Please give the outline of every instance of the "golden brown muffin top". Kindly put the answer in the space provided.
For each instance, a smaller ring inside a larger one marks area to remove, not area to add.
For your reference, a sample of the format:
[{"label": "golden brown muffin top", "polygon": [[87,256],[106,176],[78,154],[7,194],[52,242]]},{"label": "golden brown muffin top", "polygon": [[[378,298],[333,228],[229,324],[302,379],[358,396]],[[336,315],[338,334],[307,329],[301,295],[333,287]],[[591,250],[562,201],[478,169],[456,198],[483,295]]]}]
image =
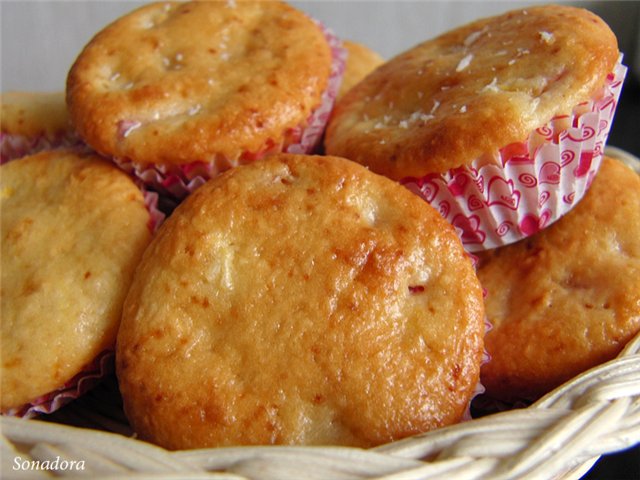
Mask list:
[{"label": "golden brown muffin top", "polygon": [[257,152],[273,143],[281,142],[293,128],[305,123],[311,112],[319,105],[330,75],[332,53],[321,29],[306,15],[280,2],[231,2],[209,1],[184,3],[174,2],[155,3],[136,10],[114,22],[95,36],[81,53],[70,71],[67,82],[67,99],[72,117],[82,137],[99,152],[147,164],[181,164],[199,161],[211,161],[218,156],[235,159],[245,152]]},{"label": "golden brown muffin top", "polygon": [[328,153],[350,158],[394,179],[442,172],[467,164],[514,142],[524,141],[530,132],[546,123],[557,114],[570,114],[574,106],[597,95],[618,59],[619,54],[615,35],[601,19],[589,11],[573,7],[550,5],[509,12],[500,16],[475,21],[419,45],[388,61],[338,102],[328,128],[325,145]]},{"label": "golden brown muffin top", "polygon": [[345,69],[338,95],[339,99],[350,89],[364,78],[376,68],[384,62],[384,59],[376,52],[365,45],[354,41],[344,40],[343,46],[347,52],[347,60],[345,65]]},{"label": "golden brown muffin top", "polygon": [[118,339],[117,371],[128,417],[140,437],[172,449],[244,444],[324,444],[375,445],[460,420],[477,382],[484,335],[482,294],[472,266],[452,228],[433,209],[399,185],[342,158],[280,155],[231,170],[196,190],[162,226],[143,259],[126,302]]},{"label": "golden brown muffin top", "polygon": [[72,127],[65,101],[64,92],[30,92],[12,91],[0,94],[1,113],[0,124],[2,133],[15,134],[30,137],[41,135],[51,136],[70,132]]},{"label": "golden brown muffin top", "polygon": [[487,315],[494,328],[486,335],[486,347],[492,359],[483,369],[483,383],[492,395],[507,400],[537,397],[587,369],[613,358],[640,329],[640,177],[619,161],[605,157],[593,184],[579,204],[557,222],[534,236],[512,245],[493,250],[483,256],[478,275],[488,294],[486,300]]},{"label": "golden brown muffin top", "polygon": [[141,193],[129,177],[112,165],[94,156],[80,156],[69,151],[57,150],[15,160],[1,167],[0,206],[2,210],[1,305],[1,410],[17,407],[62,386],[105,349],[113,349],[125,296],[136,265],[150,239],[149,216]]}]

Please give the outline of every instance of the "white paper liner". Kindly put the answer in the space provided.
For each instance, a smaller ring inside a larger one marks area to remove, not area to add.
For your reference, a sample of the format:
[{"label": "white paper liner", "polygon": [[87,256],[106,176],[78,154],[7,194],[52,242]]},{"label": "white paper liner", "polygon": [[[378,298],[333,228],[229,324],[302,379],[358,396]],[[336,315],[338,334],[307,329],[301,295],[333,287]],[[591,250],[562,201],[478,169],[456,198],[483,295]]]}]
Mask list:
[{"label": "white paper liner", "polygon": [[86,146],[75,132],[68,132],[52,135],[43,134],[32,136],[2,132],[0,134],[0,165],[15,159],[30,155],[46,150],[50,150],[60,148],[78,148],[82,149]]},{"label": "white paper liner", "polygon": [[114,359],[115,355],[113,350],[105,351],[98,355],[94,361],[84,367],[81,372],[76,375],[71,379],[61,388],[46,394],[22,406],[10,409],[1,413],[4,415],[28,418],[32,418],[41,414],[49,414],[62,407],[71,401],[79,397],[96,385],[106,376],[114,372]]},{"label": "white paper liner", "polygon": [[321,97],[321,103],[310,115],[304,124],[288,131],[283,139],[277,141],[271,140],[259,152],[245,152],[237,158],[229,158],[219,155],[209,162],[197,161],[182,165],[142,164],[126,158],[113,158],[114,162],[122,169],[141,179],[148,187],[180,200],[188,195],[208,180],[228,169],[257,160],[269,154],[283,152],[302,154],[313,153],[319,145],[341,84],[345,66],[347,53],[338,37],[329,29],[321,23],[314,20],[324,34],[332,53],[331,71],[327,86]]},{"label": "white paper liner", "polygon": [[460,237],[467,251],[480,251],[510,244],[531,235],[553,223],[577,204],[587,190],[599,168],[627,69],[621,62],[622,54],[612,73],[608,75],[602,94],[596,99],[576,106],[571,115],[554,117],[550,122],[531,133],[526,141],[509,145],[493,153],[494,159],[478,158],[465,167],[453,169],[443,174],[430,174],[420,178],[410,177],[402,179],[401,183],[435,207],[443,217],[461,231]]}]

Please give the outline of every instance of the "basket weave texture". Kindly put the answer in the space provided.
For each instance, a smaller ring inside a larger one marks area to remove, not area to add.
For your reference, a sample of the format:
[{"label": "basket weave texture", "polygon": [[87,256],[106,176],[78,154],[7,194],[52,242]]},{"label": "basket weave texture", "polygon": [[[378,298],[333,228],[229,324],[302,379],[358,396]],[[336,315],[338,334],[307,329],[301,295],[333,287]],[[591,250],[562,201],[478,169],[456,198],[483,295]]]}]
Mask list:
[{"label": "basket weave texture", "polygon": [[[52,476],[83,476],[94,479],[217,479],[304,480],[327,479],[345,480],[366,479],[404,480],[453,478],[458,479],[535,479],[580,478],[601,455],[622,450],[640,443],[640,334],[637,334],[616,359],[585,372],[528,407],[494,414],[370,449],[342,447],[294,447],[274,446],[219,448],[185,451],[169,451],[134,438],[121,409],[114,380],[81,398],[59,413],[47,417],[47,421],[4,417],[0,419],[1,439],[1,478],[44,478]],[[634,163],[617,150],[608,150],[608,154]],[[47,468],[21,468],[28,464]],[[55,471],[51,465],[66,466]],[[113,397],[109,403],[104,401],[109,395]],[[82,465],[82,469],[67,466]]]}]

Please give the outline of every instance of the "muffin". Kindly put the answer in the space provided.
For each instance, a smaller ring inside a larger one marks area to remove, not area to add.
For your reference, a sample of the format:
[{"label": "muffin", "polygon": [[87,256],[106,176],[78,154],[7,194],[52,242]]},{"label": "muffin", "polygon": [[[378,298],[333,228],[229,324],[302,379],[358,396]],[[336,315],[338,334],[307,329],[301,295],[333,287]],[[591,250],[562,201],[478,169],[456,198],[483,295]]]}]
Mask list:
[{"label": "muffin", "polygon": [[384,62],[384,59],[376,52],[365,45],[360,43],[348,40],[344,40],[343,45],[347,55],[342,82],[336,99],[340,99],[349,90]]},{"label": "muffin", "polygon": [[320,139],[338,90],[344,64],[344,53],[336,37],[305,14],[281,2],[219,2],[165,2],[146,5],[120,18],[98,33],[79,54],[67,77],[67,101],[72,118],[82,138],[98,152],[115,160],[123,168],[134,173],[159,191],[182,198],[207,179],[228,168],[252,161],[274,152],[306,153],[312,151]]},{"label": "muffin", "polygon": [[3,93],[0,97],[1,110],[0,121],[0,163],[48,149],[80,145],[81,141],[73,129],[66,106],[64,92],[45,93],[41,92],[22,92],[15,91]]},{"label": "muffin", "polygon": [[552,226],[520,242],[483,253],[480,257],[478,276],[489,294],[485,298],[487,315],[494,328],[486,335],[486,347],[492,359],[482,368],[482,382],[490,397],[509,402],[535,399],[585,370],[614,358],[640,328],[640,177],[619,161],[605,157],[599,172],[587,194],[575,208]]},{"label": "muffin", "polygon": [[476,388],[483,351],[484,319],[482,292],[471,263],[453,229],[437,212],[403,187],[356,164],[341,158],[280,154],[229,171],[203,185],[186,199],[162,226],[144,256],[126,300],[117,342],[116,369],[127,415],[138,437],[171,449],[257,444],[325,444],[372,446],[459,421]]},{"label": "muffin", "polygon": [[61,405],[56,390],[67,400],[78,394],[73,392],[86,371],[95,376],[105,352],[113,351],[123,303],[136,266],[151,237],[150,216],[142,193],[128,176],[114,165],[95,156],[68,150],[52,150],[12,161],[1,167],[2,252],[0,297],[2,320],[1,324],[0,409],[4,414],[28,415],[49,411]]},{"label": "muffin", "polygon": [[327,130],[325,144],[327,153],[347,157],[402,183],[436,207],[461,233],[461,239],[470,252],[512,243],[543,229],[572,208],[585,192],[599,165],[625,72],[614,34],[600,18],[586,10],[568,6],[549,5],[510,12],[467,24],[406,51],[381,66],[338,102]]}]

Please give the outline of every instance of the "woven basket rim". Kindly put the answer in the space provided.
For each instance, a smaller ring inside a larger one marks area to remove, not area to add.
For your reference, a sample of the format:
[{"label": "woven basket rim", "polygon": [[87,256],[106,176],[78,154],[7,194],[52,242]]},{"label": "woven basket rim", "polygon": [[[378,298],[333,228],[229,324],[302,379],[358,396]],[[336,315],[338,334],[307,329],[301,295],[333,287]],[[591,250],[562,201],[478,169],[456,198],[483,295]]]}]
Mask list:
[{"label": "woven basket rim", "polygon": [[[354,478],[423,479],[449,477],[475,479],[580,478],[601,455],[625,449],[640,442],[640,332],[617,358],[585,372],[547,395],[529,407],[497,413],[369,449],[350,447],[281,446],[227,447],[193,450],[171,451],[121,434],[47,422],[39,420],[4,417],[0,419],[4,457],[52,460],[59,457],[98,465],[90,472],[92,478],[232,478],[236,479],[305,478]],[[11,479],[8,462],[3,460],[3,473]],[[59,471],[58,475],[80,473],[76,471]]]}]

